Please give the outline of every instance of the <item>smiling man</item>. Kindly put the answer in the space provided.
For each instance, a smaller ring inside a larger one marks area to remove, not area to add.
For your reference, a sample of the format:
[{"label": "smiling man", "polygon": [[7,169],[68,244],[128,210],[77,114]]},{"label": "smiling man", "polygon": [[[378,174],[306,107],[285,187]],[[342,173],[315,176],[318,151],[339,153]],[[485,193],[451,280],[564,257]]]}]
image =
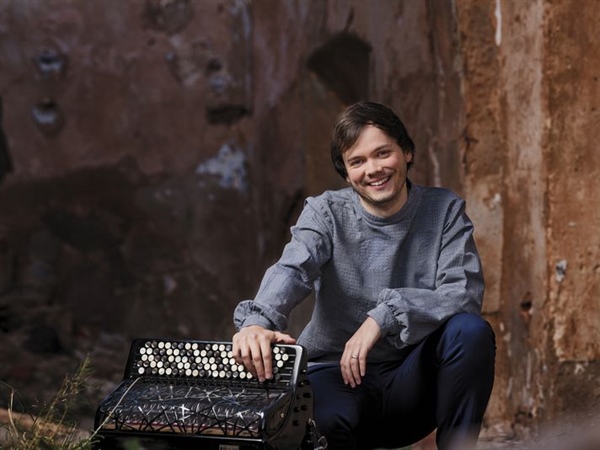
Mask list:
[{"label": "smiling man", "polygon": [[[331,449],[397,448],[416,442],[437,429],[436,439],[439,449],[463,450],[474,448],[494,381],[495,338],[492,329],[480,315],[484,286],[480,260],[473,237],[473,226],[465,212],[465,202],[449,190],[416,185],[407,178],[414,156],[414,144],[398,116],[384,105],[367,102],[351,105],[338,118],[331,139],[331,156],[335,168],[351,187],[308,198],[279,261],[267,270],[254,300],[243,300],[234,311],[234,322],[238,331],[232,338],[234,357],[262,381],[272,377],[271,348],[273,343],[297,343],[303,345],[308,351],[310,381],[314,394],[315,421]],[[297,340],[285,333],[291,311],[312,292],[316,293],[313,316]]]},{"label": "smiling man", "polygon": [[408,198],[407,178],[408,164],[412,161],[413,153],[403,151],[397,143],[383,131],[373,125],[366,125],[356,141],[343,155],[343,159],[347,173],[346,179],[361,198],[361,204],[369,214],[381,217],[387,217],[400,210]]}]

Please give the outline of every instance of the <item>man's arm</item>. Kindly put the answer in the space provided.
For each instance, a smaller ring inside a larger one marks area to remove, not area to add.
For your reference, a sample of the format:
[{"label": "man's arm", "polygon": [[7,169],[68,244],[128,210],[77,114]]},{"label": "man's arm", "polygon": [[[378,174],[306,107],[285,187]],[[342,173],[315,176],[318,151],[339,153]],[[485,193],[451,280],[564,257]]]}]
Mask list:
[{"label": "man's arm", "polygon": [[483,273],[480,260],[473,237],[473,225],[464,210],[465,202],[461,200],[454,203],[448,212],[443,231],[439,257],[431,264],[437,264],[435,290],[414,288],[383,289],[380,293],[377,306],[368,313],[381,327],[382,336],[388,338],[399,348],[417,343],[437,329],[445,320],[460,312],[480,313],[484,289]]},{"label": "man's arm", "polygon": [[327,223],[308,200],[296,225],[291,229],[292,239],[286,246],[279,261],[266,271],[255,299],[243,301],[238,305],[234,313],[234,323],[238,332],[234,336],[234,357],[262,381],[272,376],[271,365],[271,346],[275,343],[295,343],[294,338],[282,332],[288,327],[288,318],[292,310],[309,295],[313,288],[313,281],[319,276],[321,266],[330,258],[331,244]]}]

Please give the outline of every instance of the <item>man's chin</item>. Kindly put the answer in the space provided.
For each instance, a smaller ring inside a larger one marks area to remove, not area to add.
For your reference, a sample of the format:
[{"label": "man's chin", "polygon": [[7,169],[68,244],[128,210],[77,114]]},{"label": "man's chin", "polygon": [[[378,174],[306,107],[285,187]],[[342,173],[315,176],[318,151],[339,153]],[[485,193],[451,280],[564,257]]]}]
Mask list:
[{"label": "man's chin", "polygon": [[361,195],[361,196],[365,202],[375,207],[380,208],[385,207],[394,202],[395,196],[390,194],[377,196],[365,195]]},{"label": "man's chin", "polygon": [[394,201],[395,197],[394,192],[377,192],[367,195],[368,201],[374,205],[383,206]]}]

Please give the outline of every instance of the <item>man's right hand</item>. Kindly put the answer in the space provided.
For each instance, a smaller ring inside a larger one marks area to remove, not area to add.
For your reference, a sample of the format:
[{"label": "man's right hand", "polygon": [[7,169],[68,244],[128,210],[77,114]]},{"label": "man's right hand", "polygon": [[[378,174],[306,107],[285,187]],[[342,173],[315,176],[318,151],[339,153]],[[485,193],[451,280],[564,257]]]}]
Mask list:
[{"label": "man's right hand", "polygon": [[257,325],[254,325],[243,328],[233,336],[232,340],[233,346],[232,351],[234,359],[241,364],[261,382],[272,378],[273,374],[272,369],[272,357],[271,348],[273,344],[295,344],[296,340],[289,335],[276,331],[269,330]]}]

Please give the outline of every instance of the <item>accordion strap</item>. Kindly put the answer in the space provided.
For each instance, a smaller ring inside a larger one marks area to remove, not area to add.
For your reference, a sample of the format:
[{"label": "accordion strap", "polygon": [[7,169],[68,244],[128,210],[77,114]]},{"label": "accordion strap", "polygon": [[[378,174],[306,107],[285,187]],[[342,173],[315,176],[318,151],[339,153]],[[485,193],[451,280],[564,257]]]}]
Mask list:
[{"label": "accordion strap", "polygon": [[326,438],[320,434],[315,422],[313,419],[308,419],[307,428],[307,438],[302,450],[327,450],[328,446]]}]

